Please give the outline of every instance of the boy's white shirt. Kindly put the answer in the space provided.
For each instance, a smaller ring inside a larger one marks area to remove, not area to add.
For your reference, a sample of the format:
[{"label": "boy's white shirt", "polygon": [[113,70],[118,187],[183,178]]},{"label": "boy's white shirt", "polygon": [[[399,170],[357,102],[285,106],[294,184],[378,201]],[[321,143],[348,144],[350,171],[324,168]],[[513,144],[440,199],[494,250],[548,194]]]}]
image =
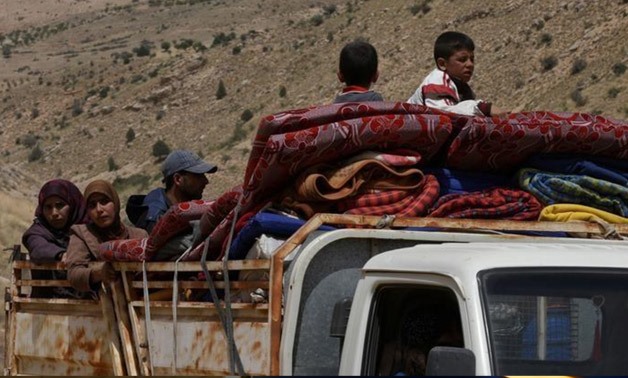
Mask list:
[{"label": "boy's white shirt", "polygon": [[422,88],[429,84],[440,85],[444,85],[450,88],[456,93],[456,98],[460,97],[456,86],[447,73],[437,68],[427,75],[421,84],[416,90],[414,94],[407,100],[407,103],[424,105],[430,107],[453,113],[472,116],[477,115],[482,116],[484,115],[477,105],[482,101],[480,100],[466,100],[453,104],[446,99],[436,96],[423,99]]}]

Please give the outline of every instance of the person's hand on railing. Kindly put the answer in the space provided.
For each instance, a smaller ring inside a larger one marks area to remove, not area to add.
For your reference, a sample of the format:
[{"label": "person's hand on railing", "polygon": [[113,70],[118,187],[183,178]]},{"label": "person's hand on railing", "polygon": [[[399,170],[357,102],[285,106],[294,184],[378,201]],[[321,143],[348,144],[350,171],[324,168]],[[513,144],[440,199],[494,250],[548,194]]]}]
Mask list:
[{"label": "person's hand on railing", "polygon": [[116,281],[116,273],[113,267],[110,263],[102,263],[101,265],[96,267],[92,270],[90,278],[92,283],[100,283],[98,282],[109,283]]}]

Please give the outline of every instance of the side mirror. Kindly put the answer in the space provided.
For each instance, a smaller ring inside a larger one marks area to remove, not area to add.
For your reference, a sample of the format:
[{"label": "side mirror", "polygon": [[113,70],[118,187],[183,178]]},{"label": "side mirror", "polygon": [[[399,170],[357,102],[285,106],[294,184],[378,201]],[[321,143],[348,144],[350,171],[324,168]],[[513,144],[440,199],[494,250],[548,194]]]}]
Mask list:
[{"label": "side mirror", "polygon": [[475,357],[473,352],[464,348],[437,346],[430,350],[427,361],[426,372],[426,376],[475,376]]}]

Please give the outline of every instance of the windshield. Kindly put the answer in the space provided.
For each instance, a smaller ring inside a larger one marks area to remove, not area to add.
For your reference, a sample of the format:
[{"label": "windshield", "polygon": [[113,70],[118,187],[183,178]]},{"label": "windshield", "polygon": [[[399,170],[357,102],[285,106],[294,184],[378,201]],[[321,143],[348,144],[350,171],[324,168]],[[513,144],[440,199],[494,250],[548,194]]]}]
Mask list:
[{"label": "windshield", "polygon": [[500,269],[482,272],[479,277],[483,294],[483,305],[489,332],[490,349],[493,362],[494,375],[628,375],[628,298],[628,270],[589,270],[537,269]]}]

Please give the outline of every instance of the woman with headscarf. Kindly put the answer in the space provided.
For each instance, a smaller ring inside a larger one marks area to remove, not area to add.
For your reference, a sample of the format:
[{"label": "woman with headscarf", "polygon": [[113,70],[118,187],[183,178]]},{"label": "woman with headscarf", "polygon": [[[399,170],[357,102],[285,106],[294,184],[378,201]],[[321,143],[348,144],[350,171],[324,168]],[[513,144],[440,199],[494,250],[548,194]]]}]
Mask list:
[{"label": "woman with headscarf", "polygon": [[[56,179],[46,182],[42,187],[38,195],[38,202],[33,223],[22,235],[22,243],[28,251],[30,260],[36,263],[47,263],[61,261],[68,247],[70,227],[75,224],[80,224],[86,221],[86,208],[83,196],[75,184],[67,180],[61,179]],[[73,296],[72,292],[60,287],[35,287],[31,293],[32,297],[58,297]],[[62,280],[66,278],[65,274],[59,271],[31,270],[32,278],[42,280]]]},{"label": "woman with headscarf", "polygon": [[88,223],[71,226],[67,258],[68,278],[73,287],[82,292],[96,290],[101,282],[111,282],[115,280],[115,272],[109,263],[89,264],[94,261],[99,260],[98,245],[111,240],[144,238],[148,236],[145,230],[124,225],[121,221],[120,212],[120,201],[117,193],[111,183],[103,180],[95,180],[88,184],[84,192],[85,199],[87,206]]}]

